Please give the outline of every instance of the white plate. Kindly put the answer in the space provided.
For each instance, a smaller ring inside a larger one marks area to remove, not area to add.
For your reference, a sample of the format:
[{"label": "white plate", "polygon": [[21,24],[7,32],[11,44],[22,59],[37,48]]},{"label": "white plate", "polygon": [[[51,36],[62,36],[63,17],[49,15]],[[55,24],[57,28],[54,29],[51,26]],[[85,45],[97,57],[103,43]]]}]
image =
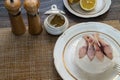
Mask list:
[{"label": "white plate", "polygon": [[54,59],[54,63],[57,70],[60,75],[63,79],[64,80],[120,80],[120,77],[118,76],[118,72],[112,68],[108,69],[108,70],[101,74],[93,74],[95,75],[89,74],[87,73],[82,70],[79,69],[74,62],[74,60],[75,48],[79,40],[83,34],[89,34],[97,32],[99,32],[101,36],[108,41],[109,41],[110,45],[114,48],[114,57],[113,62],[118,63],[120,63],[120,32],[112,27],[106,24],[95,22],[90,22],[86,23],[81,23],[73,26],[64,32],[59,38],[56,43],[54,50],[54,56],[53,54]]},{"label": "white plate", "polygon": [[63,0],[65,6],[68,10],[70,12],[75,15],[79,17],[88,18],[95,17],[99,16],[103,14],[109,10],[111,4],[111,0],[97,0],[97,1],[95,9],[89,12],[82,10],[80,6],[79,7],[79,3],[73,4],[72,5],[68,3],[68,0]]}]

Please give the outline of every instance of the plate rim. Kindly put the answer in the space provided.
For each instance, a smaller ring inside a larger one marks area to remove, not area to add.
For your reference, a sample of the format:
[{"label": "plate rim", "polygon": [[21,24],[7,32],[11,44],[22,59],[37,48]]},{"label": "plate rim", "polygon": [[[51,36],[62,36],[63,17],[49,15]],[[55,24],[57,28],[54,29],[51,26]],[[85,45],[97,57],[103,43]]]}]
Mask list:
[{"label": "plate rim", "polygon": [[71,8],[69,5],[67,0],[63,0],[64,5],[68,11],[74,15],[78,16],[79,17],[86,18],[90,18],[97,17],[104,14],[105,13],[109,10],[112,3],[112,1],[110,0],[106,0],[107,2],[107,3],[103,10],[102,10],[98,13],[97,13],[94,15],[88,15],[88,16],[80,14],[76,12],[72,9]]},{"label": "plate rim", "polygon": [[[74,27],[79,25],[86,25],[86,24],[102,24],[102,25],[105,25],[108,26],[109,28],[113,29],[114,32],[116,32],[117,31],[117,34],[120,34],[120,31],[112,27],[113,27],[104,23],[100,23],[100,22],[83,22],[83,23],[80,23],[72,26],[72,27],[65,31],[58,39],[55,44],[55,42],[54,53],[53,53],[54,64],[57,71],[61,77],[62,79],[66,80],[66,77],[63,76],[63,75],[61,75],[60,71],[59,71],[58,65],[56,65],[57,62],[56,62],[56,59],[55,59],[55,53],[56,53],[55,48],[58,47],[56,46],[59,43],[59,41],[62,37],[65,36],[65,33],[68,33],[69,32],[69,30],[71,30],[76,27]],[[119,32],[119,33],[118,32]],[[69,76],[70,76],[70,75]]]}]

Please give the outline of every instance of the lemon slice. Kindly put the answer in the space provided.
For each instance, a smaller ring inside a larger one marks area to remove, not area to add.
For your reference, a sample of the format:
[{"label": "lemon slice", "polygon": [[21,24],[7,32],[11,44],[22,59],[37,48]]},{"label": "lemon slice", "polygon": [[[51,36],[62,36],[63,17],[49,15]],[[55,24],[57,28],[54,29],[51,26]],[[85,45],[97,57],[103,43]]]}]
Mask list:
[{"label": "lemon slice", "polygon": [[67,1],[71,4],[79,2],[81,0],[69,0]]},{"label": "lemon slice", "polygon": [[96,5],[96,0],[80,0],[80,5],[82,9],[86,11],[90,11],[94,9]]}]

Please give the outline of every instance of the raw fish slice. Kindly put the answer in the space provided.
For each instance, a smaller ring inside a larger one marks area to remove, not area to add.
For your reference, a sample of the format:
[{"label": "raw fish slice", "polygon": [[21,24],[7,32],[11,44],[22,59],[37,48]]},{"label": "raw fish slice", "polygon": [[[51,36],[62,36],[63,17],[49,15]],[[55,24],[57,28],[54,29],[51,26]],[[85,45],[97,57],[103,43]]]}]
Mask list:
[{"label": "raw fish slice", "polygon": [[98,34],[93,34],[93,36],[95,40],[94,46],[95,50],[95,54],[97,58],[101,61],[105,60],[104,59],[104,54],[101,49],[100,46],[101,48],[101,46],[97,38],[98,36]]},{"label": "raw fish slice", "polygon": [[105,60],[104,59],[104,54],[101,50],[100,47],[99,47],[97,42],[94,43],[95,53],[96,57],[101,61]]},{"label": "raw fish slice", "polygon": [[112,50],[111,46],[101,38],[100,39],[98,32],[96,35],[99,42],[100,43],[104,53],[108,58],[112,60],[113,59]]},{"label": "raw fish slice", "polygon": [[94,41],[92,37],[87,35],[85,35],[84,38],[87,42],[88,44],[88,48],[87,53],[88,57],[90,60],[91,62],[93,60],[95,56],[95,51],[93,43],[94,45]]},{"label": "raw fish slice", "polygon": [[87,53],[87,46],[88,48],[86,41],[83,46],[79,49],[79,58],[83,58]]}]

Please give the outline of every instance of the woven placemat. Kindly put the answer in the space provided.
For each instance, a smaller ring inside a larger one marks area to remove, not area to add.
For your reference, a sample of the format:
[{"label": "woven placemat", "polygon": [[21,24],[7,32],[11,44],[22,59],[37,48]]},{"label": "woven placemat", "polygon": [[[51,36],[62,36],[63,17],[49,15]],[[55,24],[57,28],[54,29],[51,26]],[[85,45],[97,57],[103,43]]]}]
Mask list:
[{"label": "woven placemat", "polygon": [[[53,53],[54,46],[56,41],[58,37],[59,36],[52,36],[46,33],[46,31],[44,31],[38,36],[32,36],[26,32],[27,33],[19,37],[12,34],[10,28],[0,28],[0,80],[62,80],[58,73],[57,72],[54,66]],[[120,30],[120,25],[119,21],[114,20],[110,21],[105,21],[103,22],[111,25],[119,30]],[[71,24],[72,25],[76,23]]]}]

